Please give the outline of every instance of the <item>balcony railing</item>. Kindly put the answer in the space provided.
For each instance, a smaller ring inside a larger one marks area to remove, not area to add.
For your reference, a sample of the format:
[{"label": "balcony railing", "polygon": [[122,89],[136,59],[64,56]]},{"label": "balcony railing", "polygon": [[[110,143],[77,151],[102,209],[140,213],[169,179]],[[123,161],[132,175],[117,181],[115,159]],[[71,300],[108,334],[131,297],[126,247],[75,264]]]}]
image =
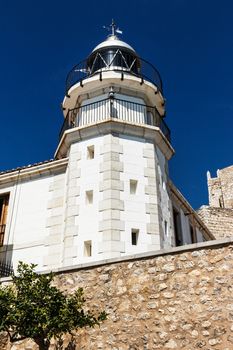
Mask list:
[{"label": "balcony railing", "polygon": [[5,229],[6,225],[0,225],[0,247],[3,246],[4,237],[5,231]]},{"label": "balcony railing", "polygon": [[127,122],[132,124],[143,125],[149,125],[159,127],[166,138],[170,141],[170,131],[168,127],[159,113],[156,107],[146,106],[146,105],[124,100],[110,97],[105,99],[92,103],[81,106],[68,111],[68,112],[60,132],[60,139],[65,131],[65,130],[76,127],[80,127],[95,124],[101,121],[107,120],[112,118]]},{"label": "balcony railing", "polygon": [[13,268],[12,264],[8,262],[0,261],[0,278],[5,277],[6,277],[10,276],[13,272]]},{"label": "balcony railing", "polygon": [[[109,65],[105,64],[105,66],[98,69],[93,69],[93,66],[90,66],[88,60],[85,60],[74,66],[68,74],[66,80],[66,96],[70,88],[74,85],[80,82],[81,83],[86,79],[95,75],[98,74],[100,75],[100,80],[102,77],[102,73],[108,71],[115,71],[121,73],[121,78],[123,79],[125,74],[130,74],[139,77],[142,81],[147,80],[156,85],[158,89],[162,92],[163,89],[161,77],[157,69],[151,64],[142,58],[138,58],[136,62],[136,59],[134,64],[128,67],[125,67],[124,57],[119,57],[121,62],[116,66],[113,64]],[[135,66],[139,61],[139,66]]]}]

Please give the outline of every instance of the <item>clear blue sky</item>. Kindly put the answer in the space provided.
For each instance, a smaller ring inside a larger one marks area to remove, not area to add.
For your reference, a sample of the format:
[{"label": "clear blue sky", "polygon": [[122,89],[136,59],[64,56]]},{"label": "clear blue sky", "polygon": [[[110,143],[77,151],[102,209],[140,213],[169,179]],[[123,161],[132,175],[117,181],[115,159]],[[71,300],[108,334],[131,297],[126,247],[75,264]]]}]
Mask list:
[{"label": "clear blue sky", "polygon": [[1,85],[0,90],[1,109],[0,136],[0,170],[5,170],[52,158],[58,141],[58,135],[62,122],[62,114],[60,108],[64,93],[64,86],[66,75],[73,65],[86,58],[95,45],[105,39],[107,33],[101,28],[114,18],[123,31],[122,39],[134,47],[139,55],[155,65],[161,74],[164,86],[164,92],[167,102],[167,122],[172,132],[172,144],[177,152],[170,164],[170,174],[174,182],[195,208],[207,202],[206,171],[210,170],[213,176],[217,169],[233,164],[233,22],[232,18],[233,4],[232,0],[168,0],[100,1],[57,0],[21,1],[1,2],[0,21],[0,41],[1,45],[0,66]]}]

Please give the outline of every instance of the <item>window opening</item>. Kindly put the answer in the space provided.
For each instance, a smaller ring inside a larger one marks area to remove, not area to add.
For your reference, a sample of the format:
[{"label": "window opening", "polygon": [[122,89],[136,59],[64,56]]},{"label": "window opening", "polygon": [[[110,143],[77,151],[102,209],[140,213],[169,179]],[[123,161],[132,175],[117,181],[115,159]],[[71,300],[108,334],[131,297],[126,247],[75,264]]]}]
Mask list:
[{"label": "window opening", "polygon": [[164,222],[164,228],[165,236],[168,237],[168,224],[166,220]]},{"label": "window opening", "polygon": [[174,226],[175,240],[176,246],[180,246],[183,245],[182,233],[181,220],[180,213],[174,208],[173,207],[173,212]]},{"label": "window opening", "polygon": [[138,229],[132,229],[131,232],[131,244],[133,245],[137,245],[138,241],[139,231]]},{"label": "window opening", "polygon": [[137,186],[138,182],[137,180],[130,179],[130,194],[136,194],[137,190]]},{"label": "window opening", "polygon": [[9,199],[9,194],[5,194],[0,196],[0,246],[2,246],[4,241],[4,237],[6,225],[7,215],[8,211]]},{"label": "window opening", "polygon": [[86,191],[86,204],[88,205],[93,204],[93,190],[88,190],[90,191]]},{"label": "window opening", "polygon": [[95,154],[94,149],[94,145],[90,145],[92,146],[88,146],[87,149],[87,159],[94,159]]},{"label": "window opening", "polygon": [[88,240],[90,241],[85,241],[84,244],[84,256],[88,257],[92,256],[92,241]]}]

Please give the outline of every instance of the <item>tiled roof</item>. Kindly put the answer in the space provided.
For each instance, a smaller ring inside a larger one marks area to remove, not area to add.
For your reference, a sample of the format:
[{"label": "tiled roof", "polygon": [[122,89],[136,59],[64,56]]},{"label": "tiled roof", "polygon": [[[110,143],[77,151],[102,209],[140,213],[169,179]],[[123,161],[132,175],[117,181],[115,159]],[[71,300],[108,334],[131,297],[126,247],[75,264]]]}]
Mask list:
[{"label": "tiled roof", "polygon": [[15,168],[8,170],[0,171],[0,175],[1,175],[17,171],[19,171],[30,168],[48,163],[55,161],[55,159],[51,159],[49,160],[48,160],[41,162],[36,163],[27,165],[25,166]]}]

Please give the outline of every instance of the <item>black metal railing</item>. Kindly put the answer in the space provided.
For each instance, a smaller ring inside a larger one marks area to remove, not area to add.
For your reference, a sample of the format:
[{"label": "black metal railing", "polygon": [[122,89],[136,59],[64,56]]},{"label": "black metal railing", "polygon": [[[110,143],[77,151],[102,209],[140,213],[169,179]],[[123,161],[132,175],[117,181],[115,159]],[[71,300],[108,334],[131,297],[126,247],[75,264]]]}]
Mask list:
[{"label": "black metal railing", "polygon": [[85,105],[69,110],[66,117],[64,122],[59,136],[61,138],[65,130],[76,127],[80,127],[98,123],[98,122],[113,118],[124,121],[134,124],[155,126],[159,127],[166,138],[170,141],[170,131],[168,127],[159,113],[156,107],[148,106],[142,104],[120,99],[110,97],[105,99]]},{"label": "black metal railing", "polygon": [[157,69],[151,64],[145,60],[141,58],[137,57],[137,60],[135,61],[135,65],[131,65],[130,67],[125,67],[125,61],[121,61],[123,63],[116,66],[114,62],[110,65],[105,64],[104,67],[100,66],[101,68],[97,69],[93,69],[93,65],[91,66],[89,65],[89,61],[85,60],[74,66],[68,74],[66,80],[66,96],[70,88],[74,85],[90,77],[94,75],[99,74],[101,78],[103,72],[110,71],[116,71],[122,73],[122,80],[125,74],[130,74],[138,77],[142,79],[142,82],[144,79],[153,83],[162,92],[163,89],[161,77]]},{"label": "black metal railing", "polygon": [[5,231],[6,225],[0,225],[0,246],[4,245],[3,244]]},{"label": "black metal railing", "polygon": [[6,277],[10,276],[13,272],[14,271],[13,268],[12,264],[9,262],[0,261],[0,278],[5,277]]}]

